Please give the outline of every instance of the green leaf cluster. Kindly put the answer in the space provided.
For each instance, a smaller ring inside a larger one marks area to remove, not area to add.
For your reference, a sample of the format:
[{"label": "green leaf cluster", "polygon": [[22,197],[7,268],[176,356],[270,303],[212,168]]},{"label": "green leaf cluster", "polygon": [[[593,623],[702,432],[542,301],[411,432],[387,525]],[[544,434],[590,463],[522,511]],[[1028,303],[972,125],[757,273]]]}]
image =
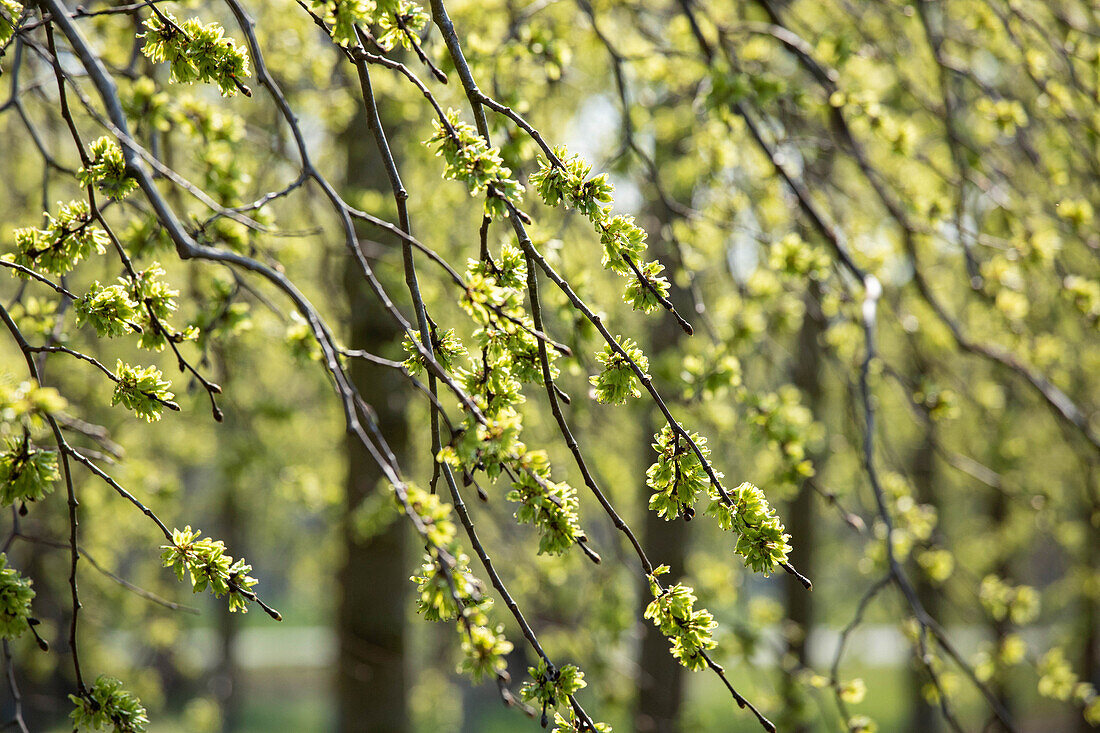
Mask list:
[{"label": "green leaf cluster", "polygon": [[369,25],[373,19],[376,6],[372,0],[309,0],[309,10],[329,26],[330,34],[334,41],[344,47],[357,44],[355,29],[356,24]]},{"label": "green leaf cluster", "polygon": [[662,588],[658,577],[669,572],[669,567],[662,564],[648,578],[651,593],[655,598],[645,608],[644,618],[649,619],[671,643],[671,653],[683,666],[692,671],[698,671],[708,667],[703,652],[717,646],[711,635],[717,624],[710,612],[704,609],[695,609],[696,597],[692,587],[678,583],[667,588]]},{"label": "green leaf cluster", "polygon": [[457,530],[450,516],[452,508],[436,496],[411,485],[406,488],[406,500],[419,519],[425,530],[428,549],[419,572],[410,578],[417,586],[417,609],[430,621],[457,621],[457,629],[462,638],[461,647],[464,657],[458,669],[478,682],[486,677],[503,675],[507,665],[505,657],[512,651],[513,645],[504,637],[502,625],[490,626],[488,615],[493,600],[484,594],[484,584],[469,571],[469,559],[462,551],[456,536]]},{"label": "green leaf cluster", "polygon": [[113,139],[103,136],[92,142],[89,149],[89,163],[77,170],[77,179],[86,187],[95,186],[110,199],[120,200],[134,191],[138,185],[136,180],[127,174],[125,161],[122,150]]},{"label": "green leaf cluster", "polygon": [[633,309],[649,313],[661,305],[660,298],[667,297],[670,282],[661,274],[664,269],[658,261],[641,262],[646,250],[646,232],[635,223],[634,216],[611,215],[614,187],[609,181],[606,172],[591,176],[591,166],[580,155],[570,154],[564,146],[555,148],[554,153],[561,165],[543,155],[538,158],[539,169],[530,175],[530,180],[543,201],[550,206],[565,205],[575,209],[589,219],[600,237],[603,248],[602,264],[605,268],[631,279],[625,287],[623,298]]},{"label": "green leaf cluster", "polygon": [[111,405],[121,404],[148,422],[154,422],[160,419],[165,405],[172,409],[179,409],[173,400],[174,394],[167,390],[172,384],[163,378],[160,370],[153,366],[145,367],[135,367],[118,360],[116,366],[115,376],[117,380]]},{"label": "green leaf cluster", "polygon": [[614,350],[610,344],[605,344],[601,352],[597,353],[596,357],[603,367],[600,374],[591,376],[589,381],[595,388],[596,400],[601,403],[624,404],[629,399],[641,396],[639,377],[632,366],[636,365],[647,378],[649,365],[648,359],[633,339],[617,336],[615,340],[619,348]]},{"label": "green leaf cluster", "polygon": [[15,639],[30,628],[31,604],[36,592],[32,588],[32,581],[7,564],[8,559],[5,553],[0,553],[0,639]]},{"label": "green leaf cluster", "polygon": [[[688,441],[684,439],[667,424],[659,433],[655,434],[652,446],[659,456],[646,472],[647,484],[653,493],[649,501],[649,508],[665,519],[672,520],[682,515],[689,519],[694,516],[694,505],[700,493],[709,493],[710,479],[702,463]],[[704,456],[710,456],[706,439],[693,432],[690,437],[700,449]]]},{"label": "green leaf cluster", "polygon": [[377,43],[385,50],[391,50],[398,46],[410,51],[416,42],[417,34],[427,26],[430,16],[421,6],[409,0],[385,0],[379,4],[376,22],[379,31],[376,38]]},{"label": "green leaf cluster", "polygon": [[569,664],[553,669],[545,659],[540,659],[537,666],[527,668],[531,679],[523,683],[519,693],[524,700],[537,702],[544,710],[560,706],[569,706],[569,697],[587,685],[582,671],[574,665]]},{"label": "green leaf cluster", "polygon": [[73,305],[76,316],[77,327],[90,323],[99,337],[116,337],[128,334],[134,331],[134,324],[139,315],[138,309],[124,285],[103,286],[96,280],[91,286],[85,296],[75,301]]},{"label": "green leaf cluster", "polygon": [[29,268],[61,276],[73,269],[80,261],[94,252],[102,255],[110,241],[105,231],[93,225],[93,218],[87,201],[71,201],[59,204],[57,217],[47,214],[45,228],[28,227],[16,229],[14,233],[16,252],[12,255],[5,255],[14,262]]},{"label": "green leaf cluster", "polygon": [[201,532],[188,526],[184,530],[174,529],[172,533],[172,545],[162,545],[162,560],[164,567],[172,568],[179,580],[189,579],[194,593],[201,593],[209,587],[214,596],[218,598],[228,595],[230,612],[248,612],[247,603],[257,580],[249,575],[253,568],[242,558],[236,560],[226,552],[226,547],[222,541],[209,538],[200,538]]},{"label": "green leaf cluster", "polygon": [[145,56],[155,63],[167,61],[170,66],[171,78],[173,82],[192,83],[198,81],[216,83],[224,97],[235,95],[241,88],[243,79],[250,75],[250,63],[246,52],[231,39],[224,37],[224,31],[218,23],[203,24],[198,18],[192,18],[179,24],[171,14],[154,13],[144,23],[146,31],[139,36],[145,40],[142,51]]},{"label": "green leaf cluster", "polygon": [[722,497],[713,497],[706,513],[717,518],[720,528],[735,530],[739,534],[735,551],[753,571],[769,575],[779,563],[786,562],[791,548],[789,544],[790,536],[786,534],[784,526],[760,489],[748,481],[728,492],[732,503],[729,505]]},{"label": "green leaf cluster", "polygon": [[25,435],[22,439],[8,438],[6,442],[7,448],[0,456],[0,506],[10,506],[18,502],[33,502],[41,499],[53,491],[53,485],[60,477],[57,453],[32,447],[29,436]]},{"label": "green leaf cluster", "polygon": [[[433,353],[435,359],[443,369],[449,372],[455,371],[458,359],[467,355],[467,349],[453,329],[449,329],[441,334],[433,334]],[[410,356],[403,363],[412,375],[420,375],[427,366],[427,360],[419,351],[410,334],[406,332],[402,345],[405,352]]]},{"label": "green leaf cluster", "polygon": [[502,162],[498,148],[489,146],[487,142],[472,125],[461,121],[458,112],[449,109],[446,115],[446,124],[438,120],[433,120],[435,134],[424,143],[429,146],[438,146],[436,154],[445,160],[444,178],[465,182],[471,196],[487,193],[485,204],[485,214],[495,219],[506,218],[509,214],[508,205],[518,207],[521,202],[524,188],[517,180],[511,178],[512,170]]},{"label": "green leaf cluster", "polygon": [[76,707],[70,715],[76,730],[103,730],[118,733],[144,733],[149,722],[145,709],[138,698],[123,688],[122,682],[112,677],[100,675],[84,696],[70,695],[70,699]]},{"label": "green leaf cluster", "polygon": [[514,514],[520,524],[534,524],[540,533],[539,554],[562,554],[579,541],[583,541],[585,536],[579,525],[577,490],[566,484],[552,481],[550,464],[545,451],[527,451],[518,462],[520,469],[506,497],[508,501],[520,503],[521,507]]}]

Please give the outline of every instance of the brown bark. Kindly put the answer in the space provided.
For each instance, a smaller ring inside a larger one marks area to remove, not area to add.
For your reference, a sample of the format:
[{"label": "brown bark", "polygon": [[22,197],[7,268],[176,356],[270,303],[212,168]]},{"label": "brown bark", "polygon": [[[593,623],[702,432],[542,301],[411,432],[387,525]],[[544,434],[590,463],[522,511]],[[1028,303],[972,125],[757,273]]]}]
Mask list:
[{"label": "brown bark", "polygon": [[[807,406],[815,416],[819,414],[822,400],[821,367],[822,350],[819,340],[825,328],[825,320],[818,304],[819,288],[812,284],[804,298],[806,309],[798,339],[798,353],[792,369],[792,381],[803,393]],[[793,566],[808,577],[814,578],[815,562],[816,523],[814,513],[812,478],[803,481],[796,496],[788,503],[786,521],[787,532],[792,536],[790,560]],[[814,597],[792,576],[786,574],[784,588],[786,616],[790,623],[787,638],[787,651],[797,669],[808,665],[807,639],[813,628],[815,612]],[[783,682],[784,705],[792,733],[804,733],[811,729],[803,710],[805,698],[800,685],[788,673]],[[821,470],[821,456],[811,456],[817,470]]]},{"label": "brown bark", "polygon": [[[409,685],[406,667],[406,621],[410,568],[406,550],[405,524],[396,522],[380,533],[366,539],[358,539],[350,518],[364,499],[385,488],[380,471],[364,447],[355,438],[347,441],[348,469],[344,507],[344,563],[338,577],[339,599],[337,618],[339,653],[337,676],[338,730],[342,733],[406,733],[410,729],[406,701]],[[400,373],[357,361],[351,365],[351,376],[366,402],[376,409],[381,431],[400,460],[407,448],[406,393]],[[359,273],[349,272],[344,276],[351,317],[349,345],[376,353],[391,353],[401,333],[368,293]],[[390,191],[362,112],[348,128],[345,139],[347,154],[347,184],[351,187]]]}]

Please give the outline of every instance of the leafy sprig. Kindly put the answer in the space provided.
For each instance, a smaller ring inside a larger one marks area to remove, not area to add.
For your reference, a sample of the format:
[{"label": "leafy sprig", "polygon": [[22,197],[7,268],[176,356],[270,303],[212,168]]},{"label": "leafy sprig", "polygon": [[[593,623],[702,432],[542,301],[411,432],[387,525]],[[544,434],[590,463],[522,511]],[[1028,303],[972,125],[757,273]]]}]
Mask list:
[{"label": "leafy sprig", "polygon": [[695,672],[708,667],[704,652],[717,646],[711,635],[717,624],[710,612],[704,609],[695,609],[696,597],[691,587],[678,583],[667,588],[662,588],[658,577],[669,572],[669,566],[663,565],[656,568],[648,578],[651,593],[654,597],[645,610],[644,617],[650,620],[671,643],[671,653],[683,666]]},{"label": "leafy sprig", "polygon": [[53,490],[53,485],[60,477],[56,451],[49,451],[36,448],[31,444],[29,436],[25,434],[22,439],[8,438],[6,442],[7,450],[0,454],[0,506],[10,506],[18,502],[32,502],[42,499]]},{"label": "leafy sprig", "polygon": [[[689,520],[694,516],[693,506],[701,493],[706,495],[711,483],[704,467],[689,442],[685,440],[667,424],[654,438],[653,448],[658,454],[657,461],[647,469],[647,484],[653,492],[649,502],[649,508],[665,519],[672,520],[682,515]],[[706,439],[693,432],[689,438],[698,446],[705,457],[710,455]]]},{"label": "leafy sprig", "polygon": [[143,54],[155,63],[168,61],[172,81],[181,83],[210,82],[217,84],[223,96],[233,96],[239,91],[251,97],[251,93],[242,81],[250,75],[250,62],[247,54],[233,39],[224,37],[224,29],[217,23],[204,24],[196,17],[179,24],[171,14],[157,11],[144,22],[147,31],[139,36],[145,40],[142,50]]},{"label": "leafy sprig", "polygon": [[70,715],[76,730],[112,730],[116,733],[143,733],[149,721],[144,707],[136,696],[124,689],[120,680],[101,674],[84,696],[70,695],[70,699],[76,707]]},{"label": "leafy sprig", "polygon": [[47,214],[45,228],[28,227],[16,229],[14,233],[16,252],[8,257],[17,264],[50,274],[62,275],[74,269],[79,262],[94,252],[100,254],[104,253],[109,242],[106,232],[92,224],[93,218],[87,201],[71,201],[67,203],[59,203],[57,217]]},{"label": "leafy sprig", "polygon": [[7,564],[8,560],[5,553],[0,553],[0,639],[15,639],[30,628],[31,620],[31,605],[36,593],[32,588],[32,581]]},{"label": "leafy sprig", "polygon": [[228,595],[230,612],[248,612],[247,602],[253,598],[252,588],[259,582],[249,575],[253,568],[243,558],[234,560],[221,540],[200,537],[201,531],[192,529],[188,526],[183,530],[175,529],[172,533],[172,544],[162,546],[162,560],[164,567],[172,568],[179,580],[189,579],[194,593],[200,593],[208,588],[217,599]]},{"label": "leafy sprig", "polygon": [[161,418],[164,407],[178,411],[179,407],[172,399],[175,395],[168,390],[172,383],[164,379],[160,370],[153,366],[145,367],[135,367],[118,360],[115,375],[117,381],[111,405],[121,404],[148,422],[155,422]]},{"label": "leafy sprig", "polygon": [[595,356],[603,366],[601,373],[590,377],[590,382],[595,388],[595,396],[599,403],[623,404],[630,398],[636,398],[641,395],[639,379],[633,368],[631,361],[645,374],[648,370],[649,364],[648,359],[633,339],[616,336],[615,340],[622,351],[613,349],[610,344],[605,344],[602,351]]},{"label": "leafy sprig", "polygon": [[138,185],[136,180],[128,175],[122,150],[113,139],[104,136],[93,141],[89,148],[89,163],[77,171],[77,179],[86,187],[95,186],[109,198],[115,200],[120,200],[134,191]]}]

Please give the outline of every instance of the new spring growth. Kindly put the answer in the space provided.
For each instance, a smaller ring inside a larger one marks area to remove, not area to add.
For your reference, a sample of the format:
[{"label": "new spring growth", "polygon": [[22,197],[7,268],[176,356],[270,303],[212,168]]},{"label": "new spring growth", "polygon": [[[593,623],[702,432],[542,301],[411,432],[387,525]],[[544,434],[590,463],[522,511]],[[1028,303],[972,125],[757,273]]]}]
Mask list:
[{"label": "new spring growth", "polygon": [[171,385],[156,367],[135,367],[118,360],[115,373],[117,382],[111,405],[121,404],[148,422],[154,422],[161,419],[164,407],[177,411],[180,407],[171,399],[175,396],[168,389]]},{"label": "new spring growth", "polygon": [[648,360],[634,340],[616,335],[615,340],[623,353],[613,349],[609,344],[605,344],[602,351],[595,356],[603,366],[601,374],[590,376],[590,382],[595,388],[595,396],[599,403],[623,404],[631,397],[637,398],[641,395],[639,379],[630,362],[633,361],[643,373],[648,375]]},{"label": "new spring growth", "polygon": [[[418,587],[417,609],[430,621],[458,621],[457,628],[462,640],[463,659],[458,670],[469,675],[477,682],[488,676],[504,675],[507,666],[505,658],[514,647],[503,635],[503,626],[489,626],[488,612],[493,600],[484,594],[484,584],[469,571],[469,559],[462,551],[456,539],[457,529],[450,517],[452,508],[433,495],[411,485],[406,488],[406,500],[425,528],[428,550],[418,573],[410,578]],[[443,572],[444,565],[449,572]]]},{"label": "new spring growth", "polygon": [[7,555],[0,552],[0,639],[15,639],[30,628],[31,620],[31,603],[36,594],[32,588],[32,581],[7,564]]},{"label": "new spring growth", "polygon": [[646,233],[631,216],[611,215],[614,187],[604,173],[591,176],[591,165],[578,155],[570,154],[564,146],[555,148],[554,153],[561,166],[541,155],[538,159],[539,169],[530,175],[530,180],[543,202],[550,206],[565,205],[578,211],[590,220],[600,237],[603,248],[602,264],[606,268],[629,279],[622,297],[633,309],[649,313],[659,307],[663,298],[667,298],[669,287],[668,279],[662,276],[663,267],[658,261],[642,262],[646,249]]},{"label": "new spring growth", "polygon": [[134,331],[135,321],[139,316],[138,308],[124,285],[103,286],[96,280],[90,287],[86,295],[73,303],[77,326],[81,327],[86,324],[91,324],[99,337],[116,337],[128,334]]},{"label": "new spring growth", "polygon": [[56,275],[62,275],[72,270],[80,261],[94,252],[102,255],[110,241],[105,232],[92,224],[93,219],[88,203],[84,201],[72,201],[68,203],[59,203],[57,217],[47,214],[45,228],[24,227],[14,230],[16,252],[12,255],[4,255],[11,261],[28,268]]},{"label": "new spring growth", "polygon": [[448,109],[446,126],[438,120],[432,120],[436,133],[423,144],[438,147],[436,155],[443,157],[446,165],[443,178],[466,182],[471,196],[489,192],[485,202],[485,214],[495,219],[508,217],[508,203],[517,208],[522,201],[523,186],[513,178],[511,169],[503,164],[498,148],[491,147],[473,126],[461,121],[457,112]]},{"label": "new spring growth", "polygon": [[238,47],[233,39],[223,37],[224,31],[218,23],[204,24],[196,17],[179,24],[171,14],[155,12],[145,22],[146,32],[138,37],[144,38],[143,54],[155,63],[168,61],[170,68],[171,81],[184,83],[211,82],[217,84],[223,96],[232,96],[239,91],[250,97],[252,92],[241,81],[250,75],[249,58],[243,49]]},{"label": "new spring growth", "polygon": [[585,536],[579,525],[578,509],[579,503],[575,489],[564,483],[553,482],[550,478],[551,468],[545,451],[528,451],[517,461],[519,469],[506,500],[522,504],[514,516],[520,524],[535,524],[540,534],[539,554],[562,554],[579,541],[583,541]]},{"label": "new spring growth", "polygon": [[336,43],[342,46],[354,45],[357,41],[355,30],[357,24],[367,26],[371,24],[376,6],[372,0],[309,0],[309,11],[320,18],[329,28],[330,35]]},{"label": "new spring growth", "polygon": [[[467,350],[453,329],[448,329],[445,333],[433,335],[433,353],[436,360],[445,371],[454,372],[457,366],[458,359],[467,355]],[[423,372],[427,364],[427,360],[418,350],[409,333],[406,333],[402,345],[404,350],[409,356],[403,363],[410,373],[417,377]]]},{"label": "new spring growth", "polygon": [[195,327],[188,327],[181,331],[176,331],[168,325],[167,320],[177,307],[175,300],[179,293],[163,279],[165,271],[159,262],[152,262],[150,266],[138,272],[133,280],[120,279],[119,282],[127,286],[132,300],[139,305],[137,312],[138,318],[137,323],[141,326],[142,332],[139,344],[141,348],[156,351],[164,350],[170,340],[176,343],[195,339],[198,335]]},{"label": "new spring growth", "polygon": [[378,30],[376,41],[385,50],[391,50],[399,45],[406,50],[411,50],[415,42],[416,36],[430,22],[430,17],[420,5],[406,0],[380,0],[376,9],[376,23]]},{"label": "new spring growth", "polygon": [[780,564],[786,562],[791,548],[789,544],[790,536],[786,534],[784,526],[760,489],[751,483],[745,482],[728,493],[732,502],[732,506],[717,496],[713,496],[706,513],[715,517],[722,529],[732,529],[739,534],[735,551],[753,571],[768,575]]},{"label": "new spring growth", "polygon": [[209,538],[200,538],[201,532],[187,527],[183,530],[174,529],[172,533],[172,545],[162,545],[162,560],[164,567],[172,568],[179,580],[189,579],[195,593],[201,593],[209,587],[216,599],[228,595],[230,612],[247,612],[247,602],[252,596],[252,589],[258,581],[248,575],[253,568],[241,558],[236,560],[226,552],[226,547],[222,541]]},{"label": "new spring growth", "polygon": [[78,170],[77,175],[79,181],[86,187],[94,186],[110,199],[120,200],[134,191],[138,185],[135,179],[127,175],[123,153],[117,143],[109,137],[104,136],[93,141],[90,147],[88,164]]},{"label": "new spring growth", "polygon": [[122,682],[112,677],[100,675],[83,697],[75,695],[69,696],[75,707],[70,717],[76,730],[87,731],[112,730],[116,733],[144,733],[149,722],[145,709],[138,698],[123,688]]},{"label": "new spring growth", "polygon": [[7,448],[0,457],[0,506],[10,506],[16,503],[26,503],[40,500],[53,490],[53,485],[60,477],[56,452],[43,450],[34,447],[30,442],[29,435],[25,434],[22,438],[8,438],[6,442]]},{"label": "new spring growth", "polygon": [[[653,448],[658,454],[657,461],[647,469],[647,484],[653,492],[649,502],[649,508],[665,519],[672,520],[682,515],[689,520],[695,516],[693,506],[701,493],[707,495],[711,481],[690,442],[679,436],[671,427],[666,425],[654,438]],[[690,438],[705,456],[709,456],[706,438],[692,432]]]},{"label": "new spring growth", "polygon": [[533,701],[542,706],[543,727],[547,724],[547,709],[559,706],[568,706],[570,696],[586,686],[583,672],[573,665],[567,665],[551,670],[545,659],[540,659],[537,666],[527,668],[531,680],[524,682],[520,690],[521,697],[527,701]]},{"label": "new spring growth", "polygon": [[698,671],[707,667],[707,662],[702,652],[714,648],[716,644],[711,635],[717,624],[710,612],[704,609],[695,610],[694,605],[697,599],[691,587],[678,583],[666,589],[661,587],[658,577],[669,572],[668,565],[661,565],[648,577],[650,590],[655,599],[648,604],[643,616],[650,620],[671,643],[671,653],[686,669]]}]

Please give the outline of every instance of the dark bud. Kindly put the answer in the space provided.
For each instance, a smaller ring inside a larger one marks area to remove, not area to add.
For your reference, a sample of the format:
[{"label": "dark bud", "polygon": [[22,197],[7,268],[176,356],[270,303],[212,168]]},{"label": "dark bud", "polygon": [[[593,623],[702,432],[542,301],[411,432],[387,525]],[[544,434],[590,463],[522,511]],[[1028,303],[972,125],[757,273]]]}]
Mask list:
[{"label": "dark bud", "polygon": [[21,504],[19,510],[19,516],[27,516],[29,510],[25,502]]}]

